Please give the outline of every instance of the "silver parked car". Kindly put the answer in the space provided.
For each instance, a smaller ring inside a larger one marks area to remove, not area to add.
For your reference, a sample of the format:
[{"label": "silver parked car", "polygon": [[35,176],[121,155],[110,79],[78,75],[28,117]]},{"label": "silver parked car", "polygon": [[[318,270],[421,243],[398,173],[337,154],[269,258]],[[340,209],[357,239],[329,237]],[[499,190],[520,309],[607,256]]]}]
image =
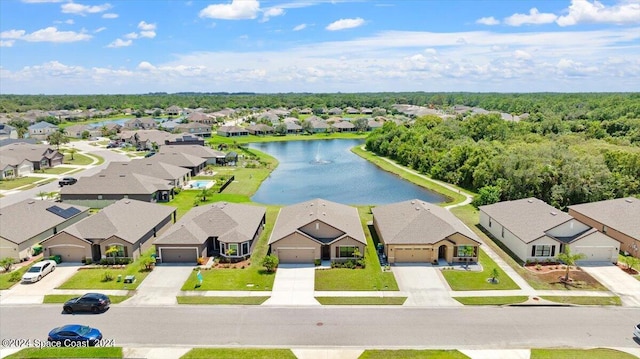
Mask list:
[{"label": "silver parked car", "polygon": [[32,283],[41,280],[45,276],[50,273],[54,271],[57,263],[53,260],[44,260],[34,264],[23,276],[22,279],[23,282],[28,282]]}]

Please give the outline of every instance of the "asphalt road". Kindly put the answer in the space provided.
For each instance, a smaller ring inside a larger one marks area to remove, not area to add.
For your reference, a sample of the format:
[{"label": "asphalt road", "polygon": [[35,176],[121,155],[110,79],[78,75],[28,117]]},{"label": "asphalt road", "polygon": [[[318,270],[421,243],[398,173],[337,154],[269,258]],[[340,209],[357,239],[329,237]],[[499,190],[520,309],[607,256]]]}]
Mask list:
[{"label": "asphalt road", "polygon": [[142,307],[116,305],[105,313],[97,315],[87,314],[66,315],[61,313],[61,305],[47,305],[29,306],[0,306],[0,339],[46,339],[47,332],[56,326],[73,323],[90,325],[100,329],[106,339],[114,339],[116,346],[255,346],[296,347],[312,346],[384,348],[409,347],[419,348],[498,349],[542,347],[639,347],[640,343],[633,340],[632,327],[640,321],[640,308],[584,307],[487,307],[437,308],[337,307],[182,306]]}]

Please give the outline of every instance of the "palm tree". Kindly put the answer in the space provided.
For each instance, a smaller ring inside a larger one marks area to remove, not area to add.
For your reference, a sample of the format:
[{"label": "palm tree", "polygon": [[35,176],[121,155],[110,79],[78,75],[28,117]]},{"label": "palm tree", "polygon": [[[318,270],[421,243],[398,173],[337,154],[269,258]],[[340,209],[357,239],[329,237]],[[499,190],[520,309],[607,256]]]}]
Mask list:
[{"label": "palm tree", "polygon": [[565,275],[563,281],[568,283],[569,279],[569,275],[570,267],[575,265],[576,261],[586,258],[586,257],[583,253],[571,254],[569,246],[565,246],[564,252],[557,255],[557,259],[561,261],[566,264],[566,270]]},{"label": "palm tree", "polygon": [[72,162],[74,159],[74,154],[78,151],[74,148],[72,148],[68,150],[69,155],[70,154]]},{"label": "palm tree", "polygon": [[118,246],[112,245],[114,246],[110,246],[105,252],[105,254],[108,258],[112,253],[113,255],[113,264],[115,264],[115,262],[116,256],[119,251],[117,247]]},{"label": "palm tree", "polygon": [[37,196],[41,198],[41,200],[45,200],[48,197],[49,193],[47,192],[41,191],[39,192],[38,192]]}]

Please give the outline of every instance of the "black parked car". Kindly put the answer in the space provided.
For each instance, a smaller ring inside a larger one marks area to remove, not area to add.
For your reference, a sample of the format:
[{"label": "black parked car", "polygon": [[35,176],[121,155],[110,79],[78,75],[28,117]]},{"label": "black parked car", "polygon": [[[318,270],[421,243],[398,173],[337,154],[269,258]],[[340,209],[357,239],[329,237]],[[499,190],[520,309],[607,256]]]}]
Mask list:
[{"label": "black parked car", "polygon": [[61,187],[67,185],[72,185],[76,183],[77,181],[77,179],[72,177],[63,177],[59,182],[59,186]]},{"label": "black parked car", "polygon": [[76,312],[87,312],[98,313],[106,311],[109,307],[111,303],[109,297],[103,294],[97,293],[88,293],[80,297],[73,298],[64,303],[63,308],[64,312],[70,314]]},{"label": "black parked car", "polygon": [[90,346],[95,346],[103,337],[101,333],[98,329],[87,326],[75,324],[66,325],[52,329],[48,335],[48,341],[60,343],[63,346],[83,346],[76,343],[86,343]]}]

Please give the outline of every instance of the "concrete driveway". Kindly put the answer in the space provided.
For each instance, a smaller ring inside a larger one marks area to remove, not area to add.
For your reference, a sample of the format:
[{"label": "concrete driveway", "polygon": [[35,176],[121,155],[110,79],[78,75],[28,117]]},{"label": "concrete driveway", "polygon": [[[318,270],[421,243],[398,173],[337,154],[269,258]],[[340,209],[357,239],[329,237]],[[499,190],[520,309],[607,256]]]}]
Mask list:
[{"label": "concrete driveway", "polygon": [[44,295],[49,294],[57,287],[61,285],[74,275],[78,269],[82,266],[81,264],[67,263],[59,263],[54,271],[35,283],[25,283],[21,282],[14,285],[11,289],[3,291],[0,295],[0,304],[42,304]]},{"label": "concrete driveway", "polygon": [[153,270],[136,289],[136,293],[133,297],[121,303],[125,305],[170,305],[177,304],[176,296],[181,292],[182,286],[194,269],[194,265],[172,265],[164,264],[156,266]]},{"label": "concrete driveway", "polygon": [[278,267],[274,281],[271,297],[262,304],[265,305],[320,305],[314,297],[315,275],[315,266],[312,264],[281,264]]},{"label": "concrete driveway", "polygon": [[408,297],[403,306],[463,306],[449,295],[449,287],[439,270],[428,264],[396,264],[391,267],[394,274],[400,290],[408,295]]},{"label": "concrete driveway", "polygon": [[579,263],[580,267],[586,272],[597,280],[611,291],[620,297],[623,305],[628,306],[640,307],[640,281],[637,280],[624,272],[614,264],[606,263]]}]

